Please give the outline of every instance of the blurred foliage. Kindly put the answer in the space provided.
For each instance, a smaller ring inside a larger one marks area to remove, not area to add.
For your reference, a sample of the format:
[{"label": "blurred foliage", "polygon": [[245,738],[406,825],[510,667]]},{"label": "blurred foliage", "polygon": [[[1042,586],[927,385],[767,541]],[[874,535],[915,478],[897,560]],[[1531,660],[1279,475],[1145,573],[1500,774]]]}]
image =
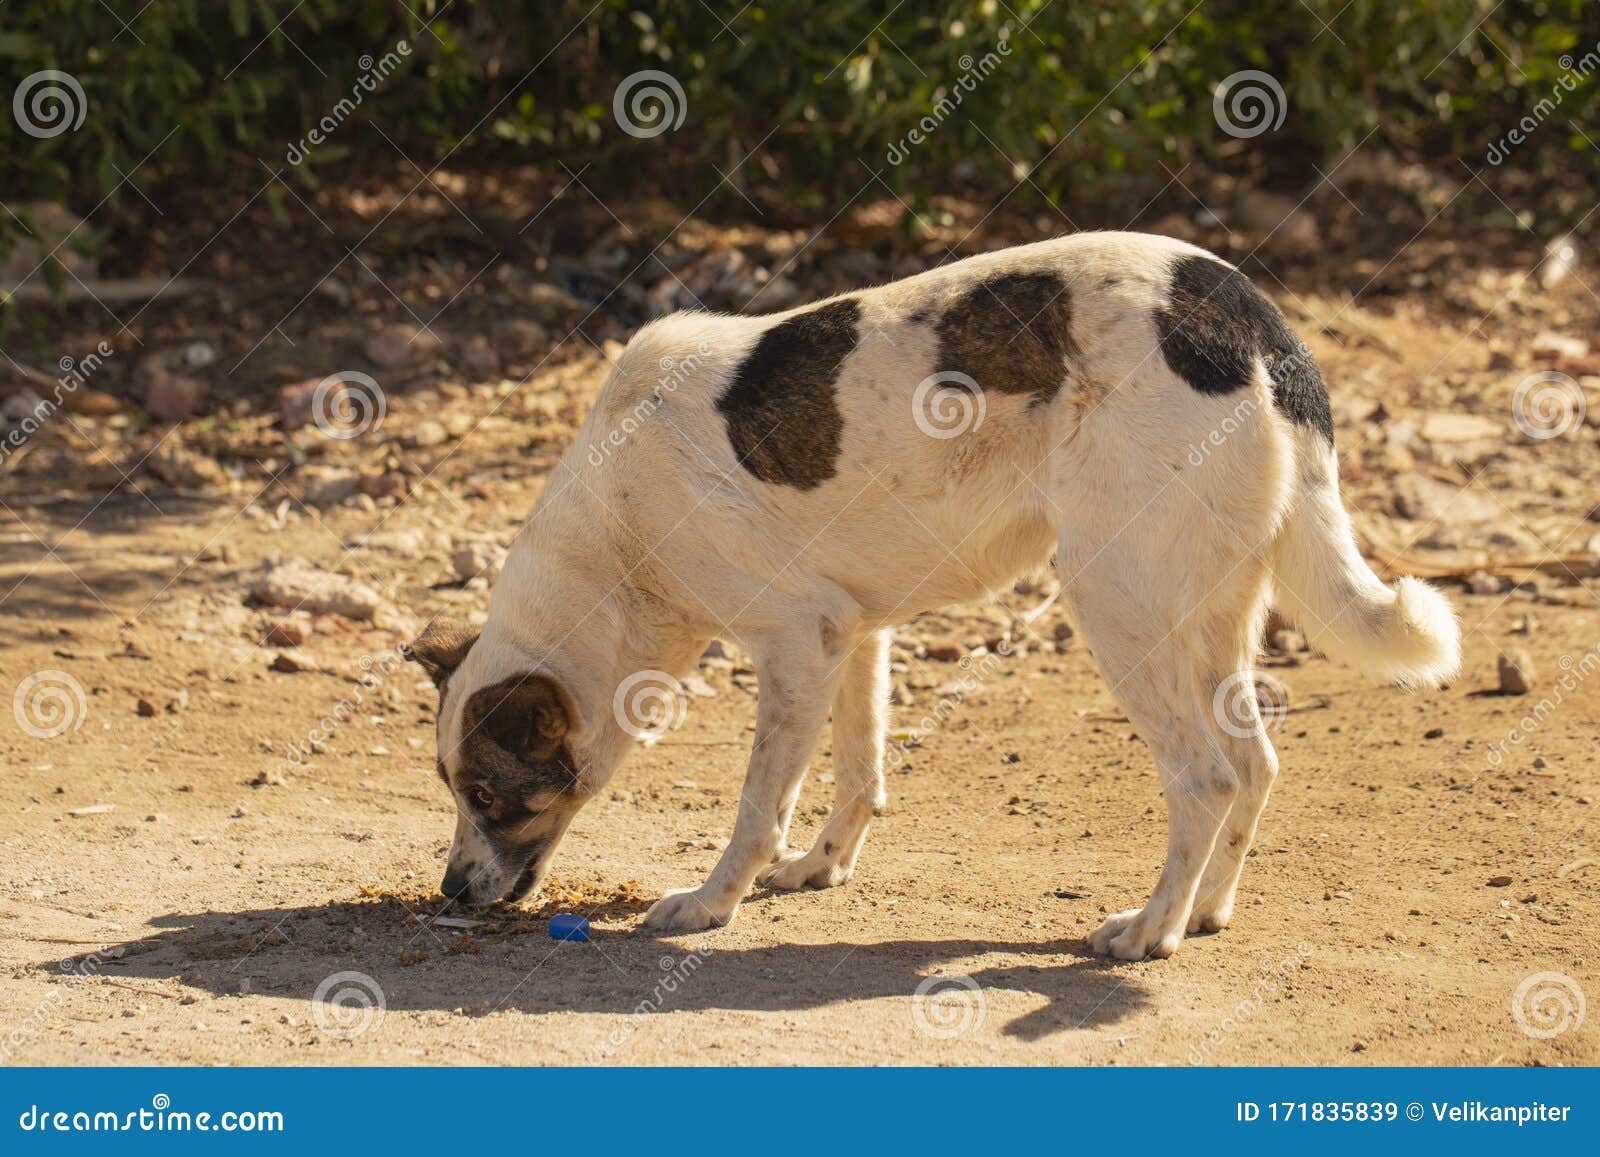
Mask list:
[{"label": "blurred foliage", "polygon": [[[0,77],[6,97],[41,69],[65,71],[81,86],[87,111],[80,128],[44,138],[24,133],[10,107],[0,115],[0,200],[64,199],[80,213],[157,175],[257,190],[276,169],[308,182],[353,151],[430,163],[446,156],[560,163],[639,192],[673,192],[678,175],[694,171],[702,194],[711,163],[749,183],[775,186],[799,209],[820,208],[876,179],[911,200],[964,185],[1002,193],[1023,176],[1054,199],[1132,172],[1161,186],[1169,170],[1228,148],[1298,172],[1345,146],[1379,139],[1413,159],[1463,158],[1479,169],[1486,148],[1562,83],[1578,81],[1512,163],[1530,165],[1554,151],[1594,147],[1575,126],[1593,106],[1597,77],[1571,71],[1600,42],[1600,4],[1585,0],[1155,0],[1135,5],[1058,0],[916,0],[893,7],[856,0],[598,0],[159,0],[9,0],[0,11]],[[1211,102],[1219,82],[1243,68],[1264,71],[1281,83],[1289,106],[1281,129],[1240,143],[1219,130]],[[682,127],[645,140],[620,131],[611,104],[621,80],[644,68],[666,72],[682,87],[687,107]],[[352,99],[371,63],[405,40],[411,50],[397,70]],[[288,148],[331,114],[335,125],[299,166],[286,163]],[[937,125],[919,145],[907,137],[927,117]]]}]

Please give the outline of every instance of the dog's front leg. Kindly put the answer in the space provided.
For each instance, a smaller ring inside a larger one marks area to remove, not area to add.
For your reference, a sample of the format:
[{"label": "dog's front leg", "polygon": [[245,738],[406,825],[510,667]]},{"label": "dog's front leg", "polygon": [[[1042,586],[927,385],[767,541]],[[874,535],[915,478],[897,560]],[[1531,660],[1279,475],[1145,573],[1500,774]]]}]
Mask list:
[{"label": "dog's front leg", "polygon": [[795,631],[755,645],[759,691],[756,738],[732,836],[718,864],[702,887],[669,892],[650,909],[645,922],[647,928],[668,932],[686,932],[724,925],[730,920],[759,872],[777,856],[799,793],[803,776],[816,744],[841,667],[837,645],[828,647],[835,634],[826,629],[806,637]]}]

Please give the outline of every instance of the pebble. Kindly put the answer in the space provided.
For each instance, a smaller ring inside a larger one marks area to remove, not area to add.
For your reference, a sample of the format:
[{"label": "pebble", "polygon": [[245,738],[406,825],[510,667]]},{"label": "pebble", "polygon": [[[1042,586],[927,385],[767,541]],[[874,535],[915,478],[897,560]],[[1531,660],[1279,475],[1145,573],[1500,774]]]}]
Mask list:
[{"label": "pebble", "polygon": [[368,359],[380,368],[393,369],[419,362],[438,350],[442,343],[437,335],[430,331],[408,323],[395,323],[384,326],[368,338],[363,347],[363,351]]},{"label": "pebble", "polygon": [[251,597],[267,605],[298,609],[309,614],[334,614],[360,621],[371,620],[383,604],[381,596],[372,587],[345,576],[325,571],[304,560],[292,559],[269,567],[251,588]]},{"label": "pebble", "polygon": [[1512,695],[1526,695],[1531,689],[1534,676],[1534,664],[1527,650],[1513,649],[1501,653],[1497,660],[1497,665],[1499,688],[1502,693]]},{"label": "pebble", "polygon": [[297,647],[303,644],[311,634],[311,623],[308,617],[286,616],[268,621],[264,633],[264,641],[266,645],[276,647]]},{"label": "pebble", "polygon": [[314,672],[320,669],[316,660],[302,652],[290,649],[279,652],[270,664],[270,669],[282,673],[291,673]]},{"label": "pebble", "polygon": [[137,700],[136,707],[136,713],[141,717],[149,718],[154,717],[158,714],[158,710],[154,703],[147,699],[142,697]]},{"label": "pebble", "polygon": [[1490,878],[1487,882],[1487,886],[1496,888],[1510,886],[1513,882],[1513,877],[1509,875],[1497,875]]},{"label": "pebble", "polygon": [[928,658],[940,662],[951,663],[958,662],[962,657],[964,652],[960,645],[950,642],[940,642],[927,644],[926,653]]},{"label": "pebble", "polygon": [[181,421],[194,415],[203,407],[209,389],[205,382],[189,376],[157,371],[150,374],[146,395],[146,408],[153,417],[163,421]]}]

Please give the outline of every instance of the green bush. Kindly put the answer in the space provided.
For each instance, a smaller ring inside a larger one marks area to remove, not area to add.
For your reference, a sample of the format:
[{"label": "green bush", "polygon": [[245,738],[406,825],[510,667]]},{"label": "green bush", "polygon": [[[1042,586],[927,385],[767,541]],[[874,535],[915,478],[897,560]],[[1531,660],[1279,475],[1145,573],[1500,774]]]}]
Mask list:
[{"label": "green bush", "polygon": [[[1166,180],[1160,169],[1237,144],[1218,128],[1211,102],[1219,81],[1245,68],[1268,73],[1283,87],[1288,109],[1281,130],[1246,141],[1271,163],[1298,167],[1373,134],[1416,157],[1482,159],[1483,149],[1569,77],[1561,57],[1595,49],[1595,6],[1582,0],[1211,0],[1159,0],[1125,6],[1066,0],[946,0],[889,6],[857,0],[759,0],[747,7],[685,0],[546,0],[410,0],[229,0],[9,0],[0,14],[0,95],[10,96],[43,69],[68,73],[83,90],[83,125],[46,138],[24,132],[10,108],[0,111],[0,199],[64,198],[81,211],[157,173],[258,188],[269,170],[284,169],[305,182],[353,150],[390,147],[357,121],[368,121],[419,161],[455,154],[563,162],[638,188],[641,172],[669,191],[675,175],[716,164],[725,171],[751,154],[750,183],[776,182],[793,204],[825,206],[874,178],[910,199],[966,182],[1003,192],[1023,173],[1052,198],[1126,172]],[[646,68],[667,73],[683,91],[684,124],[647,140],[620,131],[611,106],[620,81]],[[1572,146],[1588,149],[1568,119],[1593,105],[1594,77],[1585,75],[1518,160]],[[404,41],[410,50],[397,69],[352,100],[368,67]],[[301,165],[288,164],[289,149],[340,108],[332,129]]]}]

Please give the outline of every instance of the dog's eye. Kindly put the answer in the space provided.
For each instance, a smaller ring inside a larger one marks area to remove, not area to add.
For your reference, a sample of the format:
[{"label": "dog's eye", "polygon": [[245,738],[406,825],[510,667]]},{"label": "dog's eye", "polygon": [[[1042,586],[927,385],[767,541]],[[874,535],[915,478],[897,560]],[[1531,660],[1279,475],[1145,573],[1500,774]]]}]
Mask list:
[{"label": "dog's eye", "polygon": [[488,809],[492,807],[495,801],[493,794],[486,788],[480,785],[472,789],[471,796],[474,802],[483,809]]}]

